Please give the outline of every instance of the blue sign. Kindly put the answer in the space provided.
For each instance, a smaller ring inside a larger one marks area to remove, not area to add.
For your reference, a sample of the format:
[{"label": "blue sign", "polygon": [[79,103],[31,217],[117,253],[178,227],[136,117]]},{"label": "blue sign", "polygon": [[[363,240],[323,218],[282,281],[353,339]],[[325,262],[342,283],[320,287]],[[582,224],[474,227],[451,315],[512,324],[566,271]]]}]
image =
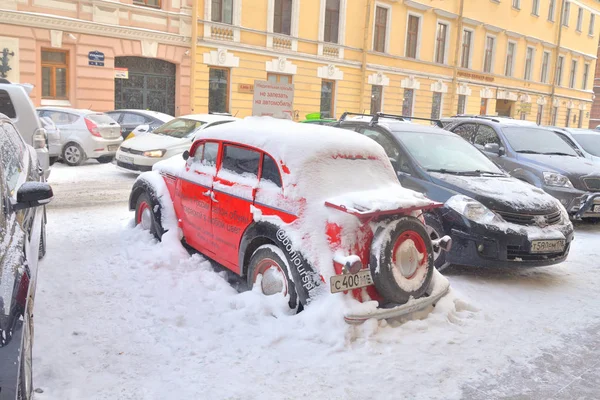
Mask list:
[{"label": "blue sign", "polygon": [[88,53],[88,57],[89,65],[94,66],[104,66],[104,61],[105,57],[104,53],[97,51],[92,51]]}]

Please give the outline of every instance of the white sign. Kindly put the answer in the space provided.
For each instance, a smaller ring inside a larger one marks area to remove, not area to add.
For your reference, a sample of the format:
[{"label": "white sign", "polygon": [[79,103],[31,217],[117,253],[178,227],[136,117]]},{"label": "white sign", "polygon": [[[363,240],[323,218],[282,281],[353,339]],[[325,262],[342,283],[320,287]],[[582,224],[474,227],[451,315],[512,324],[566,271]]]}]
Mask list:
[{"label": "white sign", "polygon": [[254,86],[254,93],[253,100],[252,115],[257,116],[268,116],[285,119],[293,119],[293,106],[294,88],[293,84],[286,84],[272,83],[265,81],[255,81]]},{"label": "white sign", "polygon": [[128,68],[118,68],[116,67],[114,68],[115,72],[115,79],[128,79]]}]

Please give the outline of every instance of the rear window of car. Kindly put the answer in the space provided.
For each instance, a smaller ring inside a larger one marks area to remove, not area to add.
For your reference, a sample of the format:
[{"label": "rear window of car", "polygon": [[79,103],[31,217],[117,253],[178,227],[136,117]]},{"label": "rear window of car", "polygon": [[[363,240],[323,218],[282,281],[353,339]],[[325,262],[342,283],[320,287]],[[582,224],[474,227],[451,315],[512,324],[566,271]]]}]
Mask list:
[{"label": "rear window of car", "polygon": [[3,90],[0,90],[0,113],[4,114],[5,115],[9,118],[16,118],[16,112],[13,104],[9,95],[7,91]]},{"label": "rear window of car", "polygon": [[112,118],[106,114],[99,113],[97,114],[89,114],[85,117],[99,125],[108,125],[117,124],[117,122]]},{"label": "rear window of car", "polygon": [[183,138],[189,135],[207,123],[200,121],[193,120],[182,118],[176,118],[154,130],[153,133],[158,134],[170,136],[178,138]]},{"label": "rear window of car", "polygon": [[230,145],[225,145],[223,155],[222,168],[234,173],[245,176],[258,176],[259,162],[261,154],[259,152],[241,147]]},{"label": "rear window of car", "polygon": [[279,171],[277,164],[273,159],[273,158],[266,154],[264,154],[263,159],[262,173],[261,180],[269,181],[273,183],[279,187],[282,187],[281,177]]}]

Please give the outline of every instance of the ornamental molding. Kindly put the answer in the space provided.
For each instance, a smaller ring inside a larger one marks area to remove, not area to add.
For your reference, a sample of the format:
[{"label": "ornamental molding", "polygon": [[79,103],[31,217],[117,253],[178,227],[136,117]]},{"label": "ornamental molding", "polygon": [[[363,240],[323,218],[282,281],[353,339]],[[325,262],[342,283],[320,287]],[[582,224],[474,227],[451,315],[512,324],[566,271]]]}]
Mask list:
[{"label": "ornamental molding", "polygon": [[572,109],[575,108],[575,103],[571,100],[570,99],[567,103],[567,107],[568,109]]},{"label": "ornamental molding", "polygon": [[492,89],[488,87],[486,87],[480,90],[480,97],[486,99],[492,99],[494,98],[494,94]]},{"label": "ornamental molding", "polygon": [[448,85],[447,85],[441,80],[436,81],[436,82],[431,84],[430,88],[431,92],[448,93]]},{"label": "ornamental molding", "polygon": [[512,101],[517,101],[519,96],[516,93],[503,90],[498,90],[497,93],[497,99]]},{"label": "ornamental molding", "polygon": [[463,83],[459,85],[458,90],[458,94],[460,95],[471,96],[472,92],[472,91],[467,84]]},{"label": "ornamental molding", "polygon": [[542,96],[537,99],[537,104],[543,106],[545,106],[547,103],[547,98],[543,96]]},{"label": "ornamental molding", "polygon": [[203,64],[232,68],[239,67],[239,63],[240,59],[228,51],[227,49],[220,48],[203,54]]},{"label": "ornamental molding", "polygon": [[560,105],[560,100],[557,98],[556,97],[553,101],[553,107],[559,107]]},{"label": "ornamental molding", "polygon": [[389,77],[382,73],[382,72],[378,72],[368,76],[368,84],[382,86],[389,86],[390,81]]},{"label": "ornamental molding", "polygon": [[411,75],[401,81],[401,88],[419,90],[420,88],[420,81],[416,80],[414,75]]},{"label": "ornamental molding", "polygon": [[527,94],[521,94],[523,95],[519,96],[519,101],[523,103],[531,103],[531,96]]},{"label": "ornamental molding", "polygon": [[344,73],[338,68],[335,65],[331,64],[330,65],[324,66],[318,68],[317,73],[318,77],[322,79],[337,80],[344,80]]},{"label": "ornamental molding", "polygon": [[587,109],[587,104],[585,103],[580,103],[579,108],[580,111],[586,111]]},{"label": "ornamental molding", "polygon": [[267,72],[282,74],[295,75],[297,72],[297,65],[294,64],[285,57],[279,57],[265,63]]}]

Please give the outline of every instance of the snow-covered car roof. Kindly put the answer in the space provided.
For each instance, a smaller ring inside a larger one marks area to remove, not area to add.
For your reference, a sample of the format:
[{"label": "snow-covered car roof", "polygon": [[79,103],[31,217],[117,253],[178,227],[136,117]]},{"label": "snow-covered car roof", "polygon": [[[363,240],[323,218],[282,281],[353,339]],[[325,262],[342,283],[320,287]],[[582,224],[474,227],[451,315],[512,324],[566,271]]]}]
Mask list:
[{"label": "snow-covered car roof", "polygon": [[138,109],[118,109],[110,112],[130,112],[147,115],[147,116],[155,118],[163,122],[167,122],[173,119],[174,119],[174,117],[170,115],[163,113],[155,111]]},{"label": "snow-covered car roof", "polygon": [[220,121],[235,121],[240,119],[232,116],[213,114],[189,114],[191,115],[186,115],[178,117],[180,119],[185,119],[192,120],[209,124]]}]

